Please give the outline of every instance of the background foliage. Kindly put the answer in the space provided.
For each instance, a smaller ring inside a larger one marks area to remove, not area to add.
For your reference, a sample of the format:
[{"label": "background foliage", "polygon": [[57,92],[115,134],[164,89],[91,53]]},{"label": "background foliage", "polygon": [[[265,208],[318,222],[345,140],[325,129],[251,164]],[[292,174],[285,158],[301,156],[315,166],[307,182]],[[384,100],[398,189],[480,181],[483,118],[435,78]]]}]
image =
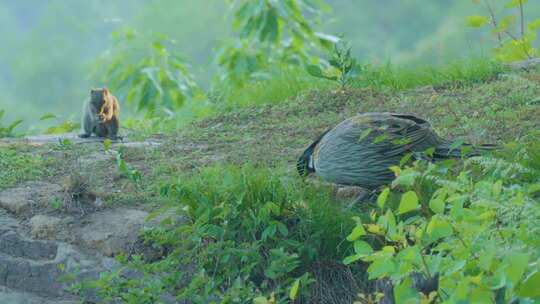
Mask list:
[{"label": "background foliage", "polygon": [[[0,38],[1,44],[10,46],[0,50],[0,88],[3,93],[0,99],[0,108],[7,109],[6,120],[25,119],[24,125],[38,131],[50,124],[38,120],[45,108],[67,119],[77,120],[81,102],[87,97],[89,87],[109,85],[102,77],[88,77],[104,62],[95,60],[105,50],[113,48],[115,42],[110,33],[129,26],[144,37],[160,33],[177,43],[166,49],[172,54],[180,54],[190,66],[195,82],[203,88],[208,89],[218,68],[212,59],[221,46],[229,46],[222,55],[229,58],[247,38],[260,37],[254,29],[249,30],[248,25],[259,20],[256,16],[251,23],[235,14],[244,2],[238,2],[235,10],[229,10],[225,1],[213,1],[211,5],[197,0],[113,1],[94,0],[67,4],[66,0],[54,0],[41,3],[28,3],[12,0],[0,2],[0,24],[4,33]],[[494,43],[489,29],[469,29],[464,19],[469,15],[486,15],[486,9],[469,1],[400,1],[396,0],[372,1],[341,1],[331,0],[326,2],[333,11],[319,17],[321,26],[312,27],[311,31],[345,36],[352,44],[352,55],[363,63],[383,63],[389,61],[410,65],[443,62],[451,58],[476,54],[487,54]],[[285,43],[287,29],[264,36],[263,41]],[[540,3],[531,0],[525,13],[526,20],[531,21],[538,17],[534,13],[540,10]],[[495,13],[503,18],[506,13],[515,14],[517,10],[505,8],[501,1],[492,1]],[[309,31],[300,31],[295,47],[306,43],[303,37],[314,34]],[[295,13],[283,19],[299,24],[303,21]],[[276,6],[276,16],[283,17]],[[320,1],[304,1],[306,5]],[[234,40],[240,35],[245,40]],[[309,21],[314,14],[308,12]],[[237,26],[231,28],[233,21]]]}]

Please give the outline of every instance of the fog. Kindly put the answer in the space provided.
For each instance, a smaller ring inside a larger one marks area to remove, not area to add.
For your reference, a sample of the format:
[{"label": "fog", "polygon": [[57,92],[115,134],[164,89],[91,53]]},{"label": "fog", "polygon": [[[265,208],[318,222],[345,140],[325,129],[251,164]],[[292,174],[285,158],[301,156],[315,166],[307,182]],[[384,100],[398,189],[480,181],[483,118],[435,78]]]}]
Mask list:
[{"label": "fog", "polygon": [[[230,16],[226,2],[221,0],[114,0],[56,0],[40,1],[0,0],[0,90],[0,109],[7,109],[6,120],[24,118],[26,126],[36,126],[35,121],[44,113],[53,112],[65,119],[77,119],[82,102],[91,88],[108,84],[96,82],[97,76],[92,74],[99,59],[113,44],[111,33],[124,27],[130,27],[142,33],[163,33],[176,41],[176,50],[185,57],[196,80],[202,87],[207,88],[215,75],[216,69],[213,55],[221,42],[233,38]],[[383,63],[390,62],[403,65],[440,64],[460,57],[489,54],[492,37],[487,33],[468,28],[465,24],[465,16],[484,13],[484,8],[467,0],[438,0],[434,1],[416,0],[327,0],[332,9],[321,22],[320,30],[330,34],[343,34],[352,44],[355,57],[361,62]],[[529,3],[527,12],[540,11],[540,3]]]}]

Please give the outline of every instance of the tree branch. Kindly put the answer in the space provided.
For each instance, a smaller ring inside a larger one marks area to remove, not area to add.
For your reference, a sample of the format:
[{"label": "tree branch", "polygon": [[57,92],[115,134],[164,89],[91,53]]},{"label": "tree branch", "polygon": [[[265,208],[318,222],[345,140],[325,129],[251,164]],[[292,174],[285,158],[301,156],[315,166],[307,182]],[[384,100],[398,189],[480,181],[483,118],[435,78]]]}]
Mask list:
[{"label": "tree branch", "polygon": [[[498,25],[494,12],[489,2],[489,0],[484,0],[483,2],[484,4],[487,8],[489,12],[491,19],[492,26],[496,29]],[[497,39],[499,43],[499,47],[502,43],[502,37],[500,33],[497,33]]]},{"label": "tree branch", "polygon": [[524,23],[525,25],[524,15],[524,11],[523,4],[522,0],[519,0],[520,13],[521,29],[521,39],[523,39],[525,34],[525,28]]}]

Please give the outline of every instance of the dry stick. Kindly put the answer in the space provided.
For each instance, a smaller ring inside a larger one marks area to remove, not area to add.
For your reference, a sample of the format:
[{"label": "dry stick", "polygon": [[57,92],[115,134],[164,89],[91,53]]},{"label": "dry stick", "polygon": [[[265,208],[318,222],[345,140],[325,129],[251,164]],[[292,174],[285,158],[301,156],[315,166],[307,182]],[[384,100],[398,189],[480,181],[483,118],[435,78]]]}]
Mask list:
[{"label": "dry stick", "polygon": [[524,22],[525,24],[524,17],[524,13],[523,4],[522,0],[519,0],[520,13],[521,25],[521,39],[525,38],[524,37],[524,32],[525,34],[524,27]]},{"label": "dry stick", "polygon": [[[492,26],[495,28],[498,26],[496,18],[492,8],[488,0],[484,0],[483,2],[484,4],[487,8],[489,12],[491,19]],[[498,31],[497,33],[497,39],[499,43],[499,46],[502,45],[502,38],[500,33]]]},{"label": "dry stick", "polygon": [[[523,39],[524,35],[524,20],[523,5],[522,0],[519,0],[520,5],[521,21],[521,37],[522,39],[519,39],[507,30],[505,30],[505,34],[507,34],[512,40],[517,41],[521,40]],[[492,24],[492,26],[496,29],[498,25],[494,12],[489,2],[489,0],[484,0],[483,2],[486,7],[488,10],[491,18]],[[502,37],[500,32],[497,32],[497,39],[499,43],[499,46],[503,45],[502,44]],[[523,46],[523,51],[528,58],[529,59],[533,58],[526,48],[524,47]]]}]

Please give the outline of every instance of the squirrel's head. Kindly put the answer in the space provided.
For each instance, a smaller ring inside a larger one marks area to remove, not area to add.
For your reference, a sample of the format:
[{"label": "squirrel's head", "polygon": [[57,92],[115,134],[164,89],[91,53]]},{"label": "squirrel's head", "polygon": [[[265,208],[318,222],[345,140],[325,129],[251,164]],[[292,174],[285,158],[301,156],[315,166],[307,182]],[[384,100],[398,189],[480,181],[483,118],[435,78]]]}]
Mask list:
[{"label": "squirrel's head", "polygon": [[103,88],[91,89],[90,96],[91,94],[91,101],[90,101],[94,107],[94,108],[98,110],[98,116],[101,122],[105,121],[107,116],[108,116],[108,111],[110,111],[110,107],[108,104],[110,91],[107,87]]},{"label": "squirrel's head", "polygon": [[104,90],[100,88],[96,89],[91,89],[90,94],[91,100],[90,100],[93,106],[97,109],[101,109],[105,101],[104,98]]}]

